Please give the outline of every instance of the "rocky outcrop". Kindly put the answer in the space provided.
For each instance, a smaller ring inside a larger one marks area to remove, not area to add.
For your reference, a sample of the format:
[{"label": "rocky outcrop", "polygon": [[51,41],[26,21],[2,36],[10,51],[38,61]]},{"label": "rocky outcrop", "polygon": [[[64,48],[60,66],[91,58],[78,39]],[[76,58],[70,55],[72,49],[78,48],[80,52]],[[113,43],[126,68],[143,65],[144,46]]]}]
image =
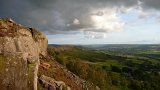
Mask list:
[{"label": "rocky outcrop", "polygon": [[4,90],[37,90],[37,77],[39,62],[39,58],[41,57],[45,57],[47,54],[47,47],[48,43],[47,39],[44,34],[32,28],[28,28],[14,22],[13,20],[9,19],[0,19],[0,70],[0,88],[2,88]]},{"label": "rocky outcrop", "polygon": [[53,78],[43,75],[42,74],[39,78],[39,81],[42,86],[47,89],[52,90],[70,90],[72,89],[68,86],[62,81],[57,81]]},{"label": "rocky outcrop", "polygon": [[[95,85],[80,78],[73,73],[69,71],[63,66],[54,60],[56,59],[49,55],[47,55],[47,51],[48,41],[44,34],[40,32],[33,28],[28,28],[21,25],[17,23],[10,19],[0,19],[0,90],[37,90],[37,84],[39,85],[38,81],[39,79],[42,85],[38,88],[39,89],[43,86],[50,89],[51,90],[81,90],[98,90]],[[54,51],[55,50],[61,51],[69,49],[68,47],[59,49],[55,47]],[[42,90],[46,88],[42,87]],[[40,76],[39,78],[37,77]]]}]

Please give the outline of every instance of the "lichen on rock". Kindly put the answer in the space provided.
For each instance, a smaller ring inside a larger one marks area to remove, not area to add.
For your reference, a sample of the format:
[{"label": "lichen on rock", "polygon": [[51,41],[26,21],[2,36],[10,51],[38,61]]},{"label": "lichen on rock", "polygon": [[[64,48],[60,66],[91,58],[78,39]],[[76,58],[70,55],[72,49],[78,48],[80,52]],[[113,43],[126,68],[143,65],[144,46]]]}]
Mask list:
[{"label": "lichen on rock", "polygon": [[[1,62],[0,67],[3,67],[0,74],[0,78],[1,81],[0,83],[0,87],[4,89],[2,90],[31,90],[37,90],[37,77],[39,61],[40,56],[46,56],[47,54],[47,49],[48,41],[45,35],[42,33],[34,29],[28,28],[16,23],[11,19],[0,19],[0,64]],[[5,57],[6,57],[6,59],[2,58]],[[1,78],[1,77],[5,77],[3,78]]]}]

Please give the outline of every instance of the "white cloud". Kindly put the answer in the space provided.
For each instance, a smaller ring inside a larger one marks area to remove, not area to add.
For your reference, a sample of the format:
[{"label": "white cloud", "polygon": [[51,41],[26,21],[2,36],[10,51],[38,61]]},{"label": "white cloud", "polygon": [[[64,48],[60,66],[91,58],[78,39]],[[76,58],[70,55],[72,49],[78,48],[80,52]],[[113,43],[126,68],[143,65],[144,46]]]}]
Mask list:
[{"label": "white cloud", "polygon": [[89,31],[85,31],[84,34],[85,37],[89,39],[101,39],[106,38],[106,33],[100,32],[95,32]]},{"label": "white cloud", "polygon": [[97,32],[99,32],[98,30],[105,32],[111,32],[122,31],[124,27],[124,23],[117,14],[118,14],[117,9],[118,8],[104,8],[106,9],[94,10],[93,9],[92,13],[96,13],[97,14],[93,14],[90,16],[93,26],[94,29],[92,30],[97,30]]},{"label": "white cloud", "polygon": [[75,25],[79,25],[80,23],[80,22],[76,17],[73,21],[74,26]]}]

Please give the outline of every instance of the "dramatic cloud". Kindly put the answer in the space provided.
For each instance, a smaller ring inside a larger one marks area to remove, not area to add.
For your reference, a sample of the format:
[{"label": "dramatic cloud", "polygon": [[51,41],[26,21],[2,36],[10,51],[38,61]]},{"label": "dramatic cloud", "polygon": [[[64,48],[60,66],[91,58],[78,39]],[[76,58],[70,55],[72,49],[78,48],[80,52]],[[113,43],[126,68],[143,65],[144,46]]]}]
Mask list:
[{"label": "dramatic cloud", "polygon": [[160,4],[160,0],[140,0],[142,3],[144,8],[151,9],[155,9],[159,10],[160,9],[160,5],[158,4]]},{"label": "dramatic cloud", "polygon": [[117,15],[118,11],[117,13],[117,8],[111,8],[113,9],[107,8],[108,9],[94,10],[93,11],[93,15],[91,15],[91,19],[93,23],[93,31],[94,29],[97,30],[98,33],[98,31],[105,32],[119,31],[123,30],[124,22],[123,23]]},{"label": "dramatic cloud", "polygon": [[[152,15],[154,14],[150,14],[151,10],[157,10],[157,12],[160,8],[160,0],[1,0],[0,3],[0,17],[10,17],[17,21],[21,23],[32,27],[36,27],[42,31],[48,34],[60,34],[82,32],[80,31],[87,32],[104,32],[106,33],[111,32],[122,31],[125,25],[125,22],[120,18],[119,14],[127,13],[131,11],[137,10],[139,14],[139,18],[145,18],[149,16],[147,15]],[[88,33],[91,34],[93,33]]]}]

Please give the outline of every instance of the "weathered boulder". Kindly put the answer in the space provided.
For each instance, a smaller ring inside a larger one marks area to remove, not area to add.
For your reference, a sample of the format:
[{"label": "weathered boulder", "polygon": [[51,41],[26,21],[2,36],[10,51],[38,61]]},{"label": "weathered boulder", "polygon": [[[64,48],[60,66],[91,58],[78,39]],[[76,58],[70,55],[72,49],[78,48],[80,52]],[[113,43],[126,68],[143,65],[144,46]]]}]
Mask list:
[{"label": "weathered boulder", "polygon": [[46,89],[50,88],[54,88],[53,89],[49,89],[50,90],[71,90],[69,86],[68,86],[62,81],[57,81],[53,78],[43,75],[42,74],[39,78],[39,81],[44,88],[48,88]]},{"label": "weathered boulder", "polygon": [[44,34],[32,28],[28,28],[14,22],[13,20],[9,19],[0,19],[0,70],[0,88],[2,88],[4,90],[36,90],[37,88],[37,75],[38,71],[39,61],[40,56],[44,56],[44,58],[47,54],[47,50],[48,43],[47,39]]}]

